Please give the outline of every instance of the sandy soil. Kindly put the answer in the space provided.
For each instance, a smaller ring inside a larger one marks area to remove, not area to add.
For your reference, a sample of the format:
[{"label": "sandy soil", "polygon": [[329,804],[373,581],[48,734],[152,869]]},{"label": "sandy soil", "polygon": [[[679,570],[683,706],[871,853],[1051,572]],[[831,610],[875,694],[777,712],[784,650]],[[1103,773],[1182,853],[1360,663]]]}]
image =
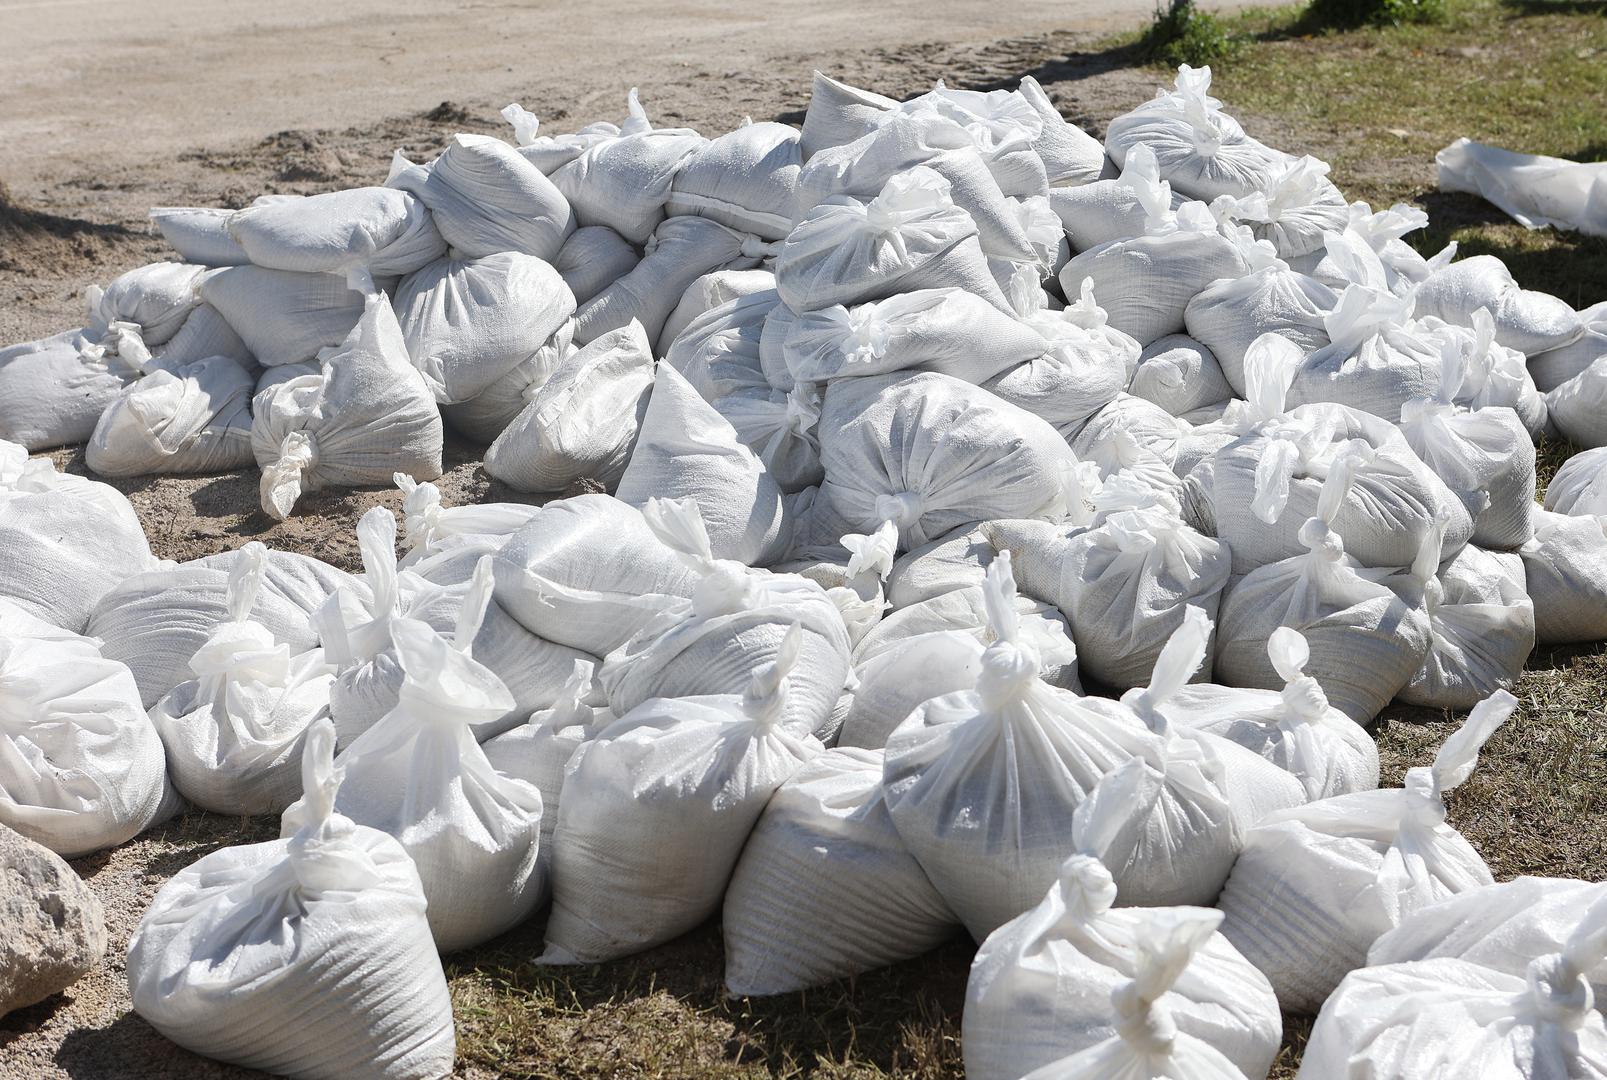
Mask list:
[{"label": "sandy soil", "polygon": [[[248,13],[198,0],[0,0],[0,36],[8,58],[0,76],[0,175],[11,201],[0,200],[0,343],[30,339],[80,324],[83,286],[170,254],[144,219],[150,205],[242,205],[261,192],[310,192],[383,180],[392,149],[424,157],[457,130],[505,131],[495,110],[519,99],[559,131],[623,113],[624,90],[638,84],[652,118],[718,133],[750,116],[800,122],[813,67],[897,97],[917,93],[941,76],[952,85],[986,89],[1034,73],[1051,91],[1064,113],[1091,129],[1154,93],[1151,76],[1122,68],[1118,56],[1085,50],[1093,33],[1131,25],[1151,8],[1151,0],[1023,0],[1004,6],[943,0],[888,4],[871,19],[846,0],[818,2],[785,19],[685,0],[657,8],[646,24],[619,0],[571,6],[398,0],[337,5],[291,0]],[[275,823],[194,814],[119,849],[75,862],[105,905],[112,934],[108,960],[64,995],[0,1020],[0,1078],[211,1077],[247,1075],[181,1052],[129,1012],[122,961],[128,935],[163,880],[212,848],[273,836]],[[401,502],[396,492],[329,493],[309,498],[292,521],[275,525],[257,509],[256,472],[205,478],[151,478],[123,482],[159,556],[186,560],[256,539],[357,569],[351,529],[362,509]],[[442,488],[449,504],[511,497],[478,468],[479,448],[450,442]],[[81,450],[53,454],[60,466],[84,472]]]}]

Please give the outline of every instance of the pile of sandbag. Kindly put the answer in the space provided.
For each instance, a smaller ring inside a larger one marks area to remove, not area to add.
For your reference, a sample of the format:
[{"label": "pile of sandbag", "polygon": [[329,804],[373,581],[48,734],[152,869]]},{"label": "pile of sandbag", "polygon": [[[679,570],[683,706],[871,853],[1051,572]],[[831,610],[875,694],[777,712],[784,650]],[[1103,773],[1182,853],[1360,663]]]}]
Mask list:
[{"label": "pile of sandbag", "polygon": [[[265,196],[244,209],[160,208],[151,217],[178,255],[90,290],[86,326],[0,353],[0,687],[0,821],[68,855],[119,844],[189,801],[213,812],[283,813],[283,840],[209,854],[159,894],[130,947],[135,1007],[165,1034],[205,1054],[290,1075],[435,1076],[452,1033],[436,955],[483,943],[550,905],[541,964],[596,964],[655,947],[721,913],[728,989],[743,995],[788,993],[920,955],[963,929],[980,944],[963,1022],[968,1070],[978,1076],[1265,1076],[1287,1013],[1320,1013],[1306,1072],[1362,1061],[1425,1079],[1479,1038],[1511,1050],[1520,1076],[1581,1075],[1606,1036],[1589,1004],[1602,953],[1596,910],[1556,899],[1515,931],[1461,905],[1497,886],[1443,803],[1517,702],[1510,694],[1535,644],[1607,640],[1607,461],[1594,449],[1568,461],[1537,506],[1537,437],[1607,445],[1607,313],[1522,289],[1498,258],[1419,254],[1402,239],[1428,222],[1419,210],[1347,204],[1323,162],[1267,147],[1210,96],[1210,69],[1181,68],[1171,89],[1110,122],[1103,144],[1064,120],[1036,81],[988,93],[937,87],[903,103],[816,75],[802,127],[753,122],[716,137],[653,125],[633,90],[624,120],[552,136],[521,106],[505,109],[515,140],[458,134],[432,162],[396,158],[383,184],[308,196]],[[181,565],[157,562],[127,498],[27,453],[81,442],[89,470],[112,476],[260,468],[263,512],[282,520],[318,488],[401,486],[405,503],[358,521],[363,574],[258,546]],[[1472,713],[1434,762],[1384,791],[1369,726],[1392,701]],[[446,428],[483,446],[486,473],[534,502],[445,507],[437,490]]]}]

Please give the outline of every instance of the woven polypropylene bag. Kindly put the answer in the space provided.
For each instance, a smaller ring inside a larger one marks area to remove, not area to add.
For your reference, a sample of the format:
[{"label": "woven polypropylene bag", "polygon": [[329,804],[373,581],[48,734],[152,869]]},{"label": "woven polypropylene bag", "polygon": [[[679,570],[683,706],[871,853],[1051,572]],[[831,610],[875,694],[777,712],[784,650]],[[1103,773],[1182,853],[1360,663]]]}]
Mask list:
[{"label": "woven polypropylene bag", "polygon": [[333,809],[341,774],[332,764],[334,733],[326,720],[316,728],[302,769],[311,806],[305,826],[287,839],[222,848],[177,873],[159,892],[130,939],[127,966],[133,1009],[165,1036],[199,1055],[292,1077],[379,1080],[432,1080],[451,1071],[455,1042],[450,997],[425,915],[425,899],[413,860],[396,840],[377,830],[357,825]]},{"label": "woven polypropylene bag", "polygon": [[844,748],[827,751],[804,764],[772,796],[749,836],[733,872],[722,907],[726,988],[736,996],[759,996],[799,991],[921,955],[953,935],[956,920],[894,828],[882,794],[882,754],[878,751]]},{"label": "woven polypropylene bag", "polygon": [[44,622],[12,603],[0,599],[0,694],[6,702],[0,733],[0,823],[68,858],[121,844],[174,812],[180,804],[171,794],[161,742],[143,708],[131,676],[123,665],[103,657],[94,641]]}]

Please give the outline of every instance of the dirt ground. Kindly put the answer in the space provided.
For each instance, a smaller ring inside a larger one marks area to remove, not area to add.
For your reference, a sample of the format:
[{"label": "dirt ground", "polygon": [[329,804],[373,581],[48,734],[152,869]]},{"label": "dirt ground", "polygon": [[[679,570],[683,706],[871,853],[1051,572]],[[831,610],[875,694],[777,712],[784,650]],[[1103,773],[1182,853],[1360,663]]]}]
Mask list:
[{"label": "dirt ground", "polygon": [[[979,6],[951,0],[881,5],[873,19],[847,0],[812,3],[787,16],[679,0],[644,21],[618,0],[571,6],[413,0],[337,5],[291,0],[246,14],[199,0],[66,0],[48,3],[0,1],[0,30],[10,55],[0,76],[0,179],[10,190],[0,207],[0,343],[31,339],[79,324],[82,288],[154,259],[172,257],[144,218],[150,205],[242,205],[261,192],[311,192],[383,180],[392,150],[427,157],[457,130],[505,131],[496,109],[519,99],[556,131],[623,114],[625,89],[637,84],[652,119],[717,133],[751,117],[800,123],[812,68],[902,98],[944,80],[982,90],[1034,73],[1068,116],[1098,134],[1106,120],[1154,94],[1156,76],[1090,44],[1099,33],[1132,25],[1152,8],[1151,0],[1062,0]],[[269,838],[275,822],[192,814],[120,848],[75,863],[106,906],[112,942],[107,962],[61,997],[0,1020],[0,1078],[208,1078],[251,1075],[199,1059],[169,1044],[129,1012],[121,953],[140,914],[169,875],[217,846]],[[395,492],[336,492],[308,497],[291,521],[276,525],[257,509],[256,472],[217,477],[122,480],[159,556],[182,560],[260,540],[357,570],[354,521],[368,506],[401,504]],[[607,974],[572,1037],[610,1039],[608,1025],[679,1024],[676,1001],[691,1000],[711,1068],[740,1061],[779,1014],[732,1014],[718,999],[717,935],[706,928],[624,971],[651,984],[641,995]],[[491,1046],[480,1008],[498,995],[529,992],[528,959],[540,945],[539,927],[531,925],[456,963],[452,971],[461,1029]],[[856,991],[905,1001],[937,1030],[952,1026],[969,953],[952,947]],[[447,503],[519,498],[485,477],[477,447],[449,440],[443,490]],[[1322,152],[1295,131],[1268,122],[1256,133],[1293,151]],[[955,1060],[951,1039],[932,1061],[915,1061],[912,1072],[943,1076]],[[1422,181],[1423,164],[1410,163],[1395,178],[1404,189]],[[637,1075],[644,1065],[625,1057],[601,1075]],[[61,467],[84,471],[81,450],[53,454]],[[822,995],[815,1000],[834,1024],[843,1005]],[[492,1076],[491,1067],[466,1058],[462,1075]],[[818,1047],[807,1041],[782,1050],[805,1061]],[[515,1075],[549,1075],[544,1065],[527,1061]],[[1431,735],[1411,745],[1414,761],[1424,761]],[[582,997],[552,1006],[562,1018]]]}]

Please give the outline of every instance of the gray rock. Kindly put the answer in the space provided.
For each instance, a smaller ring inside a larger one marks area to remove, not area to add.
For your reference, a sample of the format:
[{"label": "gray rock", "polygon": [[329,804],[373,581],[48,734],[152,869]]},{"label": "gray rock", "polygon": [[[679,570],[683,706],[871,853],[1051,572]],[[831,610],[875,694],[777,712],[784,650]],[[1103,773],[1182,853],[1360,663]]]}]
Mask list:
[{"label": "gray rock", "polygon": [[101,903],[63,858],[0,824],[0,1015],[37,1003],[73,984],[101,960],[107,948],[107,933]]}]

